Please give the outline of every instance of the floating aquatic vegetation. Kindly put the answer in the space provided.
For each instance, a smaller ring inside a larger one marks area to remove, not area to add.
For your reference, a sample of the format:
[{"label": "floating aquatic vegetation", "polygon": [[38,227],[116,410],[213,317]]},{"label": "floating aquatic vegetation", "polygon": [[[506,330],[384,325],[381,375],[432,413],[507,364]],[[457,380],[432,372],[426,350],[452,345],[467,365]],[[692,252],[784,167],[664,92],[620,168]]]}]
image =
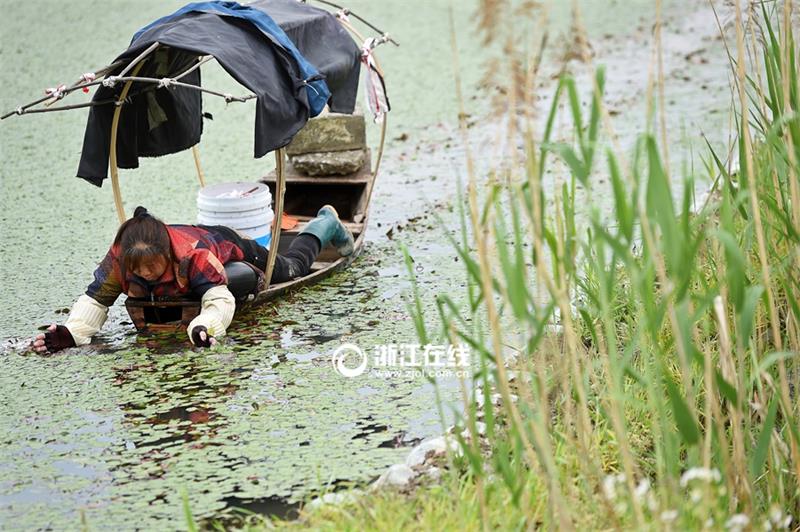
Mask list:
[{"label": "floating aquatic vegetation", "polygon": [[[26,528],[76,526],[83,514],[92,527],[114,526],[133,520],[145,529],[183,522],[181,494],[185,488],[193,512],[199,520],[227,516],[233,506],[273,508],[264,501],[296,503],[308,495],[345,483],[370,481],[407,452],[406,447],[443,429],[434,405],[434,388],[424,377],[405,375],[389,378],[368,372],[352,380],[341,376],[331,365],[331,352],[343,342],[354,342],[368,348],[382,343],[416,342],[414,327],[401,297],[380,297],[399,280],[378,273],[390,263],[402,264],[402,256],[393,244],[371,247],[351,268],[314,287],[292,294],[278,304],[243,311],[220,347],[209,351],[196,350],[175,336],[127,336],[109,346],[80,348],[47,357],[7,351],[0,359],[0,479],[0,499],[0,521]],[[420,287],[458,280],[420,274]],[[418,259],[428,269],[451,258],[427,255]],[[457,401],[456,386],[445,387],[445,397]]]}]

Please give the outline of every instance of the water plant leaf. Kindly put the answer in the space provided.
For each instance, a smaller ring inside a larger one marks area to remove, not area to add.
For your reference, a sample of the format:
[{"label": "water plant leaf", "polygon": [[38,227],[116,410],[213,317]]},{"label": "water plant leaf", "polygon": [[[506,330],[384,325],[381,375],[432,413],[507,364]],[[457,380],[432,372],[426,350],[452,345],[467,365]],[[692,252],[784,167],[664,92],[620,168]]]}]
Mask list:
[{"label": "water plant leaf", "polygon": [[191,511],[188,495],[188,491],[184,488],[182,491],[182,502],[185,520],[186,520],[186,525],[188,532],[197,532],[198,528]]},{"label": "water plant leaf", "polygon": [[[628,200],[629,194],[623,181],[616,157],[612,151],[608,150],[607,155],[608,165],[614,197],[614,202],[616,217],[619,223],[619,231],[624,236],[627,243],[631,242],[633,238],[634,211],[634,205],[630,204]],[[635,193],[629,196],[635,198]]]},{"label": "water plant leaf", "polygon": [[[498,216],[495,220],[494,228],[496,243],[496,248],[504,280],[505,280],[506,296],[511,305],[512,311],[517,319],[525,320],[528,315],[528,303],[530,299],[527,283],[525,277],[526,268],[521,248],[522,235],[518,223],[515,223],[513,244],[514,248],[514,255],[513,260],[507,243],[508,235],[502,216]],[[509,207],[513,212],[519,208],[512,201]],[[498,199],[495,205],[499,212],[501,207]]]},{"label": "water plant leaf", "polygon": [[413,302],[407,304],[408,311],[413,320],[418,337],[423,344],[429,344],[429,338],[425,323],[425,316],[414,269],[414,262],[406,246],[401,243],[400,248],[403,255],[404,261],[412,287],[412,293],[411,297]]},{"label": "water plant leaf", "polygon": [[744,304],[745,290],[745,286],[747,282],[746,267],[746,259],[734,237],[725,230],[720,229],[716,232],[715,236],[723,246],[726,260],[726,283],[730,295],[730,299],[736,309],[740,312]]},{"label": "water plant leaf", "polygon": [[556,154],[568,165],[571,172],[583,186],[588,186],[589,171],[586,167],[584,163],[578,156],[572,146],[562,142],[550,143],[543,146],[548,150]]},{"label": "water plant leaf", "polygon": [[648,214],[659,228],[661,233],[662,242],[660,247],[670,270],[674,271],[682,260],[682,254],[681,243],[678,237],[678,230],[672,193],[669,184],[668,178],[663,168],[654,137],[648,135],[645,139],[645,144],[648,161],[648,177],[646,193],[646,202]]},{"label": "water plant leaf", "polygon": [[[800,291],[800,280],[784,279],[781,283],[780,282],[782,289],[789,293]],[[800,302],[796,299],[792,298],[788,298],[788,304],[790,308],[795,320],[800,321]],[[793,282],[797,286],[795,287],[790,286]]]},{"label": "water plant leaf", "polygon": [[512,498],[512,504],[518,507],[524,483],[524,475],[519,475],[511,466],[509,457],[513,455],[506,440],[500,438],[497,442],[497,452],[493,453],[493,460],[497,470],[499,471],[504,482],[510,491]]},{"label": "water plant leaf", "polygon": [[484,347],[483,343],[463,331],[457,330],[457,335],[463,340],[471,347],[488,360],[493,363],[495,362],[495,358],[494,354]]},{"label": "water plant leaf", "polygon": [[739,313],[737,325],[737,333],[741,346],[747,346],[754,324],[754,318],[759,300],[764,293],[764,288],[760,285],[753,285],[746,288]]},{"label": "water plant leaf", "polygon": [[735,386],[728,382],[723,376],[721,372],[717,369],[715,372],[715,379],[717,387],[721,395],[739,410],[740,408],[739,397]]},{"label": "water plant leaf", "polygon": [[[548,151],[546,147],[550,141],[562,93],[564,89],[566,76],[562,76],[559,80],[548,114],[541,143],[540,151],[540,155],[538,163],[538,175],[540,179],[544,174]],[[528,184],[525,184],[526,190]]]},{"label": "water plant leaf", "polygon": [[665,376],[665,383],[667,390],[673,415],[680,434],[685,444],[689,446],[697,444],[700,439],[700,432],[696,421],[692,414],[684,397],[671,377]]},{"label": "water plant leaf", "polygon": [[[737,193],[737,189],[732,176],[724,165],[711,144],[708,139],[704,137],[706,145],[719,172],[719,176],[718,179],[722,179],[730,196],[724,196],[723,201],[729,198],[735,197]],[[741,203],[738,208],[740,214],[745,220],[748,219],[748,212]]]},{"label": "water plant leaf", "polygon": [[785,360],[800,355],[796,352],[788,352],[785,351],[781,352],[773,352],[764,357],[758,364],[758,372],[752,376],[754,380],[760,375],[768,371],[773,365],[781,360]]},{"label": "water plant leaf", "polygon": [[580,102],[575,81],[573,77],[565,75],[564,82],[566,88],[573,121],[575,130],[578,135],[582,137],[583,126],[583,122]]},{"label": "water plant leaf", "polygon": [[762,473],[769,449],[769,446],[776,418],[777,409],[779,401],[774,395],[770,401],[767,414],[758,437],[755,449],[751,459],[751,473],[753,478],[758,478]]},{"label": "water plant leaf", "polygon": [[587,133],[588,139],[584,152],[584,162],[588,169],[591,169],[594,155],[595,148],[598,138],[601,109],[605,86],[605,67],[601,65],[597,69],[595,75],[596,87],[593,93],[588,130]]}]

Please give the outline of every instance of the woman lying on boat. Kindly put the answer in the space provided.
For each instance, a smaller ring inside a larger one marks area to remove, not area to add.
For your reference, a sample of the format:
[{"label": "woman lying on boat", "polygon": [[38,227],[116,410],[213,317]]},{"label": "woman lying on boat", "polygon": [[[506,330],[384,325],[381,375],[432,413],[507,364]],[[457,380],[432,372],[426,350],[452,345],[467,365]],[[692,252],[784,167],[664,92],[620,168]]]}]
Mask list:
[{"label": "woman lying on boat", "polygon": [[[65,348],[88,344],[107,319],[108,309],[122,292],[131,297],[195,296],[201,298],[201,313],[187,326],[187,335],[195,346],[208,347],[216,343],[216,339],[224,335],[234,315],[236,299],[229,289],[225,265],[234,262],[245,262],[252,270],[253,285],[263,286],[263,273],[266,269],[268,250],[256,242],[225,226],[168,225],[151,215],[142,207],[137,207],[132,218],[122,224],[110,249],[94,273],[94,280],[74,304],[64,325],[51,324],[46,331],[33,339],[32,348],[39,353],[55,352]],[[270,283],[279,283],[307,275],[318,254],[328,243],[332,243],[343,257],[352,254],[354,243],[352,234],[341,222],[335,209],[327,204],[319,210],[318,214],[292,242],[286,253],[277,255]]]}]

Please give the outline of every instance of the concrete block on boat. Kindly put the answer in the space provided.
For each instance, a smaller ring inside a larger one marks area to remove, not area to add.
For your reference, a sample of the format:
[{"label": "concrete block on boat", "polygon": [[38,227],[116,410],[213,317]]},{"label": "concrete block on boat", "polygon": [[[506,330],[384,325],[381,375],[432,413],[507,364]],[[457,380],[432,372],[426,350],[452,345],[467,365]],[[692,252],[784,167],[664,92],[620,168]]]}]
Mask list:
[{"label": "concrete block on boat", "polygon": [[354,150],[310,153],[290,156],[290,160],[295,169],[299,172],[311,176],[320,176],[343,175],[354,173],[361,169],[365,162],[366,158],[366,152],[363,148]]},{"label": "concrete block on boat", "polygon": [[286,147],[286,151],[289,156],[321,152],[333,152],[355,150],[362,150],[366,148],[365,120],[363,114],[359,112],[352,115],[333,113],[326,114],[310,119],[307,123],[295,136],[291,143]]}]

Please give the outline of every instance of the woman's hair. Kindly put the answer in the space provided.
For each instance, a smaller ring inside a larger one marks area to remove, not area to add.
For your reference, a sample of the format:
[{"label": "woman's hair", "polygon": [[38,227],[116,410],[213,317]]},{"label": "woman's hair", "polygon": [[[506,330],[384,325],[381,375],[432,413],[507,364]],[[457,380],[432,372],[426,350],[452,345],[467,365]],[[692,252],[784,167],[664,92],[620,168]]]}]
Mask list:
[{"label": "woman's hair", "polygon": [[139,206],[135,209],[133,217],[124,222],[119,228],[114,241],[114,246],[120,245],[120,262],[123,278],[128,270],[135,270],[143,263],[161,256],[172,262],[173,258],[169,235],[165,224],[148,213],[146,208]]}]

